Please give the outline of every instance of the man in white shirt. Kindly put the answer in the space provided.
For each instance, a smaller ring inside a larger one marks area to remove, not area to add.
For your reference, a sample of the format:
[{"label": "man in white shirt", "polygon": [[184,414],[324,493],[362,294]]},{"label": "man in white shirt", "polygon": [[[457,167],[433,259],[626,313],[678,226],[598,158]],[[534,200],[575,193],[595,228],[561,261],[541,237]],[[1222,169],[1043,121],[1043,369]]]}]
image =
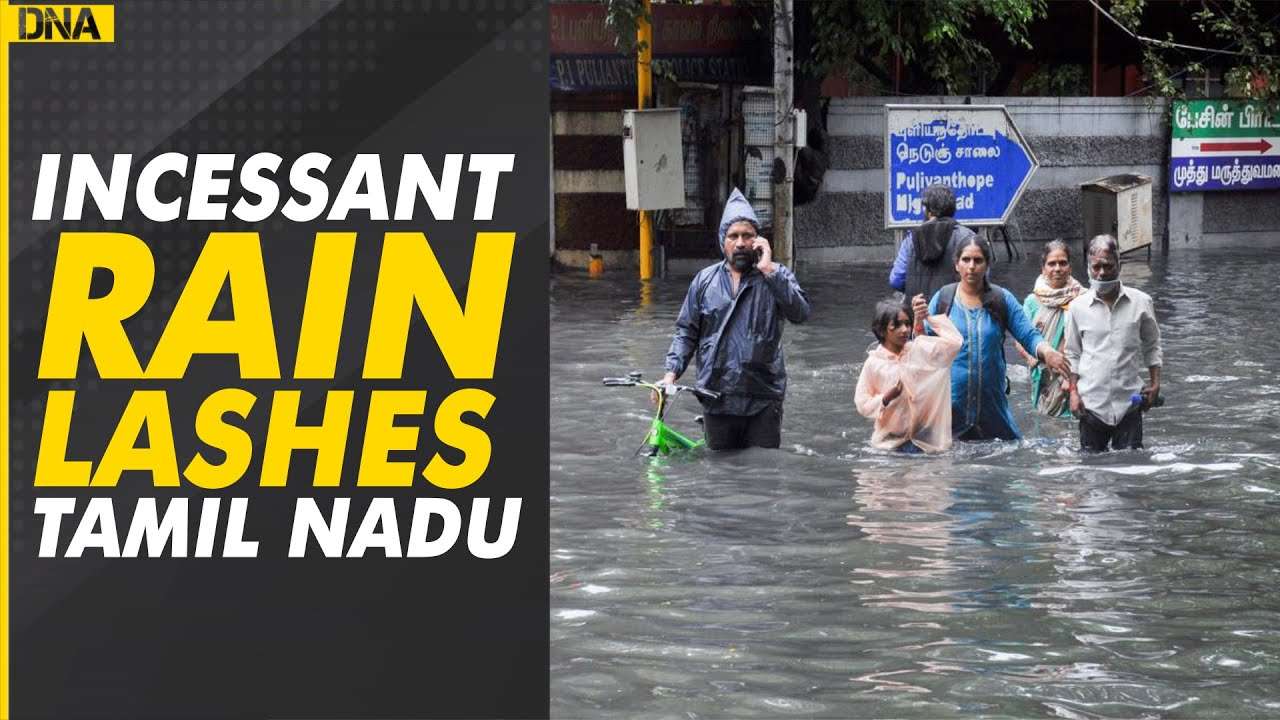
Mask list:
[{"label": "man in white shirt", "polygon": [[[1162,360],[1159,329],[1150,296],[1140,290],[1122,285],[1119,278],[1121,264],[1116,239],[1109,235],[1098,235],[1090,241],[1087,263],[1091,288],[1069,304],[1065,330],[1065,353],[1072,369],[1070,400],[1071,411],[1079,418],[1082,450],[1097,452],[1113,449],[1138,449],[1142,447],[1142,412],[1158,403]],[[1143,366],[1148,369],[1149,383],[1143,386],[1141,374]]]}]

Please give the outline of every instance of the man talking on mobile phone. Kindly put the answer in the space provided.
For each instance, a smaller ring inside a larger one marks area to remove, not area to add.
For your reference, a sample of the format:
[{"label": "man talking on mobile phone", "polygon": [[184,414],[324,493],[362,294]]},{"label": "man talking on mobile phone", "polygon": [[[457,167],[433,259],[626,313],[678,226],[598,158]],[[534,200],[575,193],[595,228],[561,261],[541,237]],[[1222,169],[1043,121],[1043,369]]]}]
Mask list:
[{"label": "man talking on mobile phone", "polygon": [[697,354],[697,386],[720,393],[718,401],[703,400],[706,443],[712,451],[752,447],[779,448],[783,401],[786,393],[786,372],[781,340],[785,321],[803,323],[811,311],[806,296],[789,269],[773,261],[770,242],[759,234],[759,220],[745,197],[735,187],[727,201],[719,227],[719,245],[724,259],[700,271],[693,280],[677,320],[675,334],[666,358],[663,385],[674,384]]}]

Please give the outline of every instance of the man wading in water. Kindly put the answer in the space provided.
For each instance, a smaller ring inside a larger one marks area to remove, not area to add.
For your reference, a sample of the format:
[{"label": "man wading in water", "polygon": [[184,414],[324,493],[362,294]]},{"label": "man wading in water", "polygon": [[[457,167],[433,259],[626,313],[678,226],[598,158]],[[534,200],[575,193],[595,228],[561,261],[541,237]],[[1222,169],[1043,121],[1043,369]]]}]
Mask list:
[{"label": "man wading in water", "polygon": [[677,319],[675,333],[665,361],[666,373],[660,384],[674,384],[697,352],[697,386],[722,394],[718,401],[703,400],[706,444],[712,450],[752,447],[779,448],[783,401],[786,389],[785,363],[781,343],[784,321],[803,323],[811,311],[806,297],[789,268],[774,262],[768,239],[758,236],[759,224],[755,213],[741,192],[735,188],[726,203],[719,229],[720,249],[725,259],[696,274]]},{"label": "man wading in water", "polygon": [[[1143,411],[1159,404],[1162,357],[1159,329],[1150,296],[1140,290],[1123,285],[1119,279],[1121,266],[1117,242],[1111,235],[1098,235],[1089,242],[1087,262],[1091,288],[1068,306],[1065,334],[1065,351],[1073,371],[1069,402],[1072,412],[1078,417],[1082,449],[1091,452],[1106,451],[1109,443],[1113,449],[1142,449]],[[1148,368],[1150,383],[1144,386],[1140,375],[1142,366]]]}]

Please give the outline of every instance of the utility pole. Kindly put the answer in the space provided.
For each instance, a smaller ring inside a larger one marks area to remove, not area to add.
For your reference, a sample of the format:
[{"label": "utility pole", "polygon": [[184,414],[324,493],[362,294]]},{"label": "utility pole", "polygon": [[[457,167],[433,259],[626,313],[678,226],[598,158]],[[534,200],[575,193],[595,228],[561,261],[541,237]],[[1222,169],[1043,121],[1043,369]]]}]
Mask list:
[{"label": "utility pole", "polygon": [[[637,71],[638,109],[644,110],[652,106],[652,42],[651,5],[650,0],[643,0],[643,13],[637,22]],[[652,221],[648,212],[643,209],[639,211],[639,256],[640,278],[643,281],[651,280],[653,273],[653,232]]]},{"label": "utility pole", "polygon": [[1092,55],[1092,72],[1091,95],[1096,98],[1099,93],[1100,70],[1099,59],[1099,14],[1098,7],[1094,4],[1093,9]]},{"label": "utility pole", "polygon": [[794,0],[773,0],[774,99],[775,103],[774,168],[781,162],[784,171],[782,181],[773,187],[773,236],[771,240],[775,257],[786,262],[793,262],[793,221],[794,143],[792,112],[794,101],[793,54],[793,22]]}]

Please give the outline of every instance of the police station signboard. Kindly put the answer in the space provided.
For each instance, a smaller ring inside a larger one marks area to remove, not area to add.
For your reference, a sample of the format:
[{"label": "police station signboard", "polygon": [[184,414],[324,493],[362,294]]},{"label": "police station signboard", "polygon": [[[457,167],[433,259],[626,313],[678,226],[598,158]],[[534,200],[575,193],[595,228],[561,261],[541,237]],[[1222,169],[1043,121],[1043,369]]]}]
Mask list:
[{"label": "police station signboard", "polygon": [[[764,85],[771,83],[771,51],[750,10],[746,7],[715,5],[683,5],[664,3],[652,7],[654,70],[656,75],[673,76],[684,82],[692,82]],[[636,85],[637,64],[634,56],[620,52],[607,22],[605,3],[552,3],[550,7],[550,86],[555,91],[577,92],[633,89]]]},{"label": "police station signboard", "polygon": [[1174,101],[1172,116],[1172,142],[1169,178],[1171,192],[1280,189],[1280,116],[1268,113],[1264,103],[1217,99],[1218,100]]},{"label": "police station signboard", "polygon": [[954,189],[957,203],[956,219],[963,224],[976,226],[1004,224],[1039,163],[1003,106],[951,105],[886,105],[885,164],[886,171],[885,224],[887,228],[913,227],[924,221],[920,194],[931,184],[944,184]]}]

